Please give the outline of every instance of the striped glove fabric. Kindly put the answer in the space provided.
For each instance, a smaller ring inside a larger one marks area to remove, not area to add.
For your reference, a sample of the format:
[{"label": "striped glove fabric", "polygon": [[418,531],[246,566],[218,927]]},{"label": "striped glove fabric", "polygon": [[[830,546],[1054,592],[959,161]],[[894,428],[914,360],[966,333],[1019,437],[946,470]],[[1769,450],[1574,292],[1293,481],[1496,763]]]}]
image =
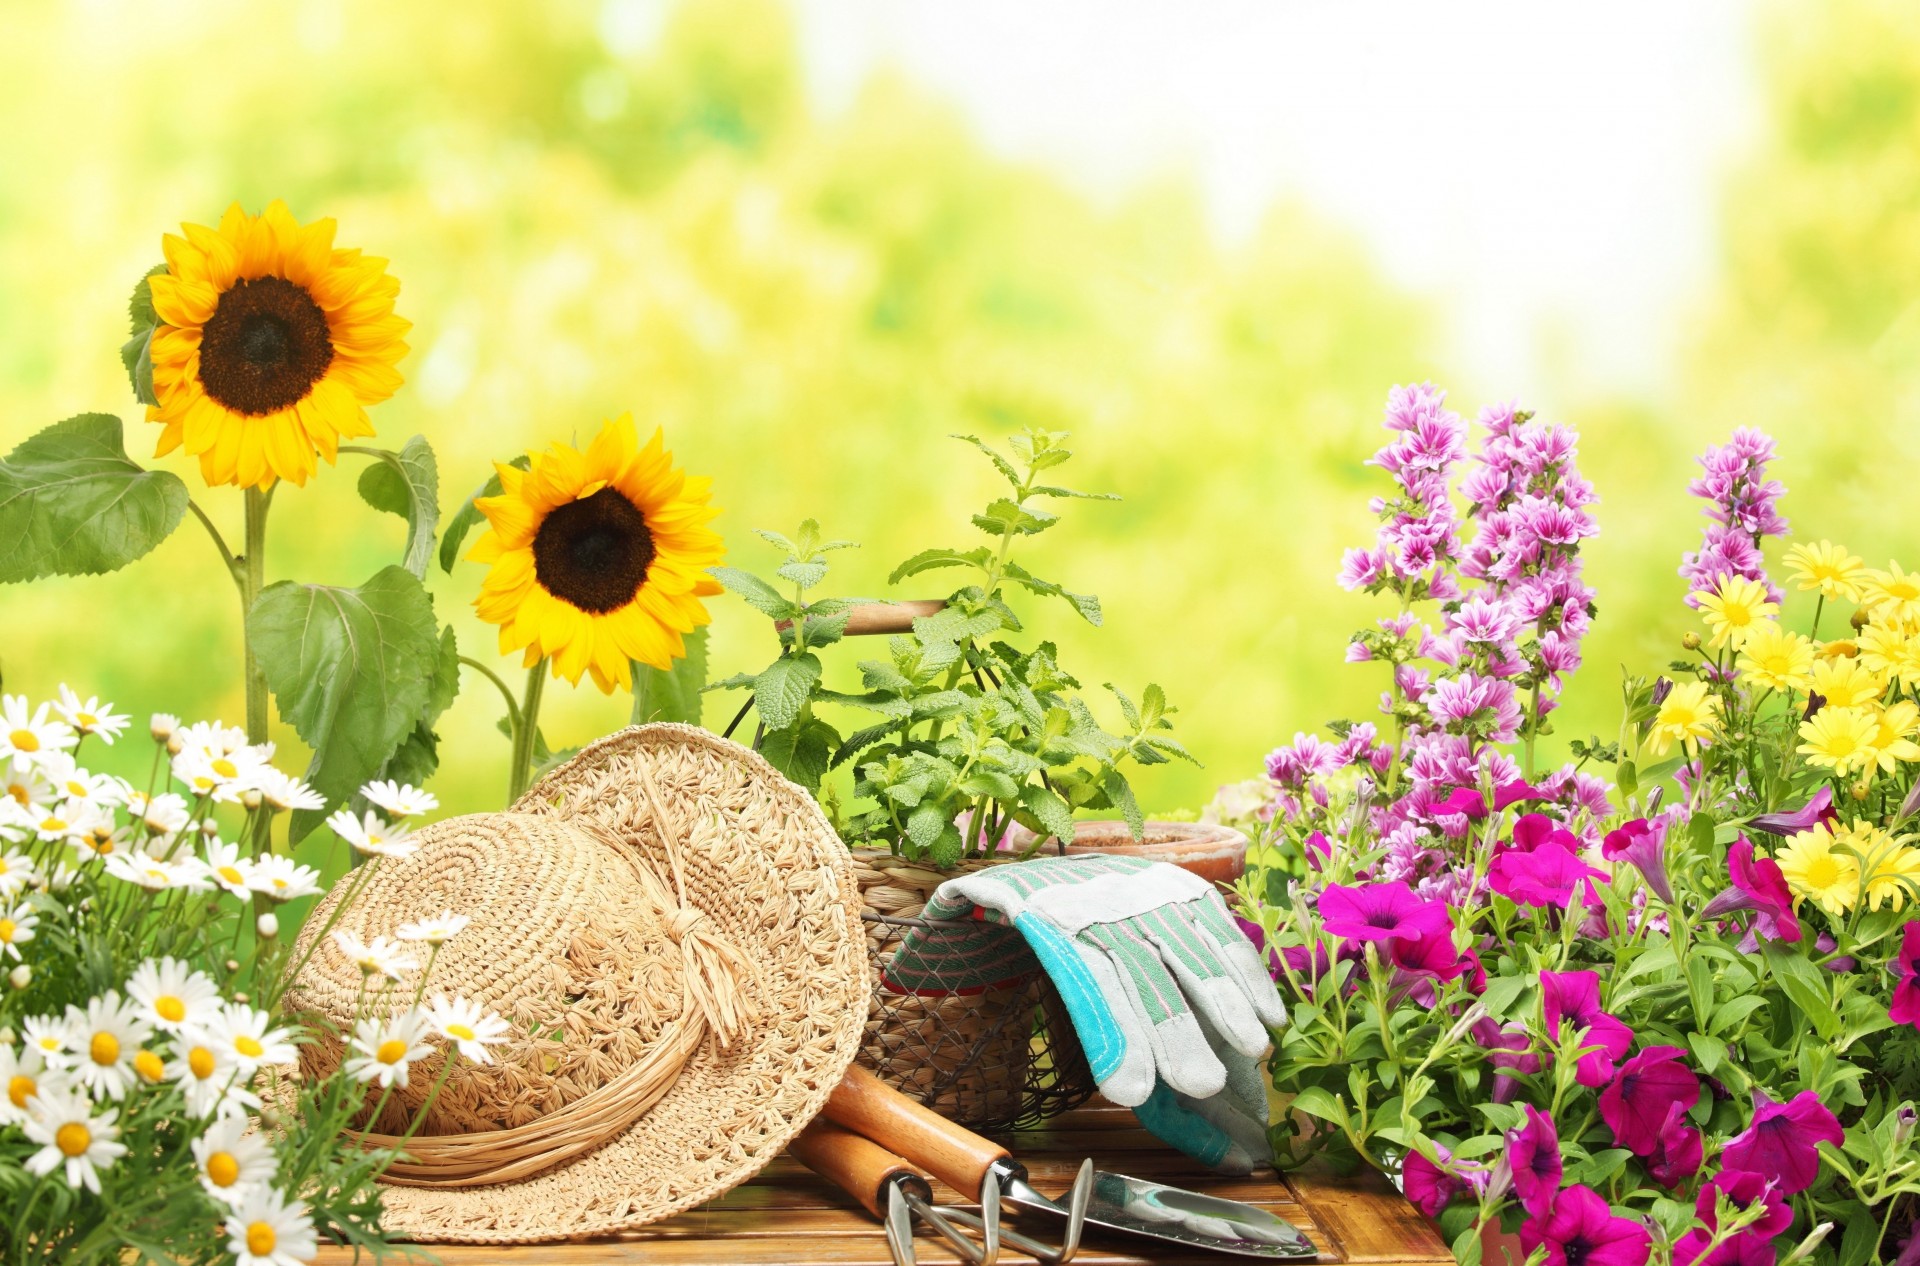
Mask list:
[{"label": "striped glove fabric", "polygon": [[916,992],[935,982],[948,989],[988,985],[1018,974],[1023,957],[997,924],[1012,924],[1052,979],[1068,1010],[1101,1092],[1116,1103],[1138,1108],[1144,1125],[1207,1164],[1244,1171],[1266,1162],[1267,1108],[1258,1062],[1270,1047],[1269,1030],[1285,1025],[1284,1006],[1254,947],[1231,921],[1219,895],[1208,882],[1170,865],[1135,858],[1097,855],[1049,858],[992,867],[942,883],[924,912],[927,919],[979,919],[969,930],[915,929],[889,966],[887,984]]}]

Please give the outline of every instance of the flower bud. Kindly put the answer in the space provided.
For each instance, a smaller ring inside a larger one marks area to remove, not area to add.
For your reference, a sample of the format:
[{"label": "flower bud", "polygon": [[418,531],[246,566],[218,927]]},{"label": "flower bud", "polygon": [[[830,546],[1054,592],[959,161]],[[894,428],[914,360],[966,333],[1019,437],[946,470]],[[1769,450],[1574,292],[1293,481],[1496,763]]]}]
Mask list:
[{"label": "flower bud", "polygon": [[251,1003],[250,995],[244,991],[236,991],[231,996],[234,1003],[246,1005]]},{"label": "flower bud", "polygon": [[1702,639],[1698,631],[1688,631],[1682,636],[1681,643],[1684,649],[1688,651],[1697,651],[1702,646]]},{"label": "flower bud", "polygon": [[9,975],[9,982],[15,990],[25,990],[32,981],[32,969],[26,964],[22,963],[14,967]]},{"label": "flower bud", "polygon": [[230,958],[224,962],[223,967],[227,974],[231,975],[237,973],[240,969],[241,964],[236,960]]},{"label": "flower bud", "polygon": [[1834,1226],[1833,1222],[1829,1221],[1818,1224],[1781,1263],[1781,1266],[1790,1266],[1809,1257],[1817,1250]]},{"label": "flower bud", "polygon": [[1867,782],[1863,781],[1853,785],[1849,791],[1850,798],[1857,802],[1864,802],[1870,797],[1870,788]]},{"label": "flower bud", "polygon": [[168,738],[165,744],[169,756],[179,756],[184,749],[184,742],[177,734]]},{"label": "flower bud", "polygon": [[209,838],[217,837],[219,829],[219,823],[210,816],[198,823],[199,832]]},{"label": "flower bud", "polygon": [[154,713],[150,719],[150,734],[157,743],[168,743],[180,723],[177,717],[163,713]]},{"label": "flower bud", "polygon": [[0,1047],[11,1047],[17,1039],[17,1034],[11,1026],[0,1027]]},{"label": "flower bud", "polygon": [[263,939],[272,939],[277,936],[279,929],[278,920],[275,914],[271,912],[267,912],[260,915],[256,922],[257,934]]},{"label": "flower bud", "polygon": [[1850,625],[1856,631],[1864,630],[1871,622],[1871,614],[1865,609],[1857,609],[1850,618]]},{"label": "flower bud", "polygon": [[1896,1146],[1903,1146],[1913,1135],[1916,1123],[1920,1121],[1920,1113],[1912,1105],[1902,1104],[1894,1114],[1895,1122],[1893,1137]]},{"label": "flower bud", "polygon": [[259,809],[263,801],[262,793],[256,788],[248,788],[242,793],[241,800],[242,805],[249,810]]}]

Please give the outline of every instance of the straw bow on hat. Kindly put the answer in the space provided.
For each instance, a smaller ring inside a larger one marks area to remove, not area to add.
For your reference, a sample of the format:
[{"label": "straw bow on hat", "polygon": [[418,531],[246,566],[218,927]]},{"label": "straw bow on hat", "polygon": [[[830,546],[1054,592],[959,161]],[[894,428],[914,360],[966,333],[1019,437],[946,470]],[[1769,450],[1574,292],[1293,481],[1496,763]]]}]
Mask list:
[{"label": "straw bow on hat", "polygon": [[[414,855],[384,862],[332,925],[368,939],[450,908],[472,920],[435,960],[428,990],[461,995],[507,1018],[512,1029],[488,1066],[458,1059],[383,1196],[387,1229],[423,1241],[524,1243],[628,1230],[701,1204],[754,1175],[818,1112],[856,1054],[868,1006],[869,975],[848,855],[811,798],[751,751],[694,727],[659,724],[628,729],[595,743],[543,779],[508,812],[449,819],[421,829]],[[350,1033],[362,985],[361,971],[333,944],[312,945],[339,907],[344,883],[309,918],[294,960],[314,950],[286,999],[290,1010],[314,1013],[332,1033]],[[440,1075],[443,1053],[421,1063],[366,1132],[370,1143],[389,1143],[406,1129]],[[304,1072],[325,1076],[343,1059],[338,1041],[307,1048]],[[414,990],[400,986],[393,1009],[410,1002]]]}]

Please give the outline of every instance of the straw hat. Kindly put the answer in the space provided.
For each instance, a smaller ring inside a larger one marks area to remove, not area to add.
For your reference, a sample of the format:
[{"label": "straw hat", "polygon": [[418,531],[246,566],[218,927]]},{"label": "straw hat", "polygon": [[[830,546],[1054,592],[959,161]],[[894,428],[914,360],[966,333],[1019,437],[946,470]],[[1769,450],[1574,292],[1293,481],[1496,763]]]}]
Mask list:
[{"label": "straw hat", "polygon": [[[818,1112],[858,1051],[871,986],[848,855],[811,798],[751,751],[690,726],[659,724],[628,729],[593,744],[543,779],[508,812],[449,819],[421,829],[416,854],[382,862],[348,905],[344,882],[309,916],[293,961],[311,954],[287,997],[288,1010],[318,1013],[335,1031],[350,1032],[363,981],[358,967],[321,932],[340,928],[367,939],[450,908],[472,921],[433,961],[428,990],[463,996],[505,1017],[513,1027],[489,1066],[458,1059],[384,1194],[386,1228],[419,1241],[529,1243],[628,1230],[704,1203],[755,1174]],[[439,1054],[416,1065],[365,1136],[377,1145],[405,1132],[443,1069]],[[303,1071],[326,1076],[344,1057],[337,1041],[306,1048]],[[412,999],[404,985],[391,1009]]]}]

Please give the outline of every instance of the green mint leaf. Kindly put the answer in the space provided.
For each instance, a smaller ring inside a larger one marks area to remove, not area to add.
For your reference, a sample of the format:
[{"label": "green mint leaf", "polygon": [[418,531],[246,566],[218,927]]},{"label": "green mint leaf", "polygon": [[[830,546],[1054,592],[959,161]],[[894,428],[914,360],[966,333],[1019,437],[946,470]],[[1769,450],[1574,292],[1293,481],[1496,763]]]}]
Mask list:
[{"label": "green mint leaf", "polygon": [[754,701],[761,720],[769,731],[785,730],[792,726],[821,677],[822,667],[818,658],[810,653],[778,658],[760,674],[755,685]]},{"label": "green mint leaf", "polygon": [[992,551],[985,546],[969,551],[960,551],[949,549],[929,549],[915,555],[899,565],[887,578],[890,585],[923,572],[954,566],[972,566],[984,570],[992,558]]},{"label": "green mint leaf", "polygon": [[761,742],[760,752],[777,770],[809,792],[817,791],[822,778],[830,767],[832,754],[840,741],[840,735],[832,726],[816,718],[790,730],[770,731]]},{"label": "green mint leaf", "polygon": [[815,587],[823,581],[828,571],[828,565],[822,562],[810,561],[789,561],[775,569],[778,575],[805,590]]},{"label": "green mint leaf", "polygon": [[53,575],[87,575],[113,571],[147,554],[173,531],[187,510],[188,494],[186,484],[170,472],[146,470],[131,461],[124,450],[121,420],[108,414],[81,414],[55,424],[26,439],[0,463],[0,582],[26,581]]},{"label": "green mint leaf", "polygon": [[1046,510],[1022,505],[1005,498],[1000,498],[991,503],[985,512],[972,517],[973,524],[988,534],[997,536],[1009,532],[1021,535],[1035,535],[1048,529],[1058,522],[1058,516]]},{"label": "green mint leaf", "polygon": [[737,568],[721,566],[709,568],[707,572],[756,609],[777,620],[790,619],[799,614],[801,608],[774,589],[772,585],[753,574]]},{"label": "green mint leaf", "polygon": [[978,437],[968,434],[957,434],[952,437],[975,447],[989,458],[1000,473],[1016,490],[1022,486],[1023,480],[1013,465],[1002,455]]},{"label": "green mint leaf", "polygon": [[1096,595],[1075,593],[1054,582],[1034,576],[1016,563],[1008,562],[1003,567],[1003,575],[1037,595],[1059,597],[1069,602],[1079,614],[1091,624],[1097,627],[1101,625],[1103,617],[1100,601]]}]

